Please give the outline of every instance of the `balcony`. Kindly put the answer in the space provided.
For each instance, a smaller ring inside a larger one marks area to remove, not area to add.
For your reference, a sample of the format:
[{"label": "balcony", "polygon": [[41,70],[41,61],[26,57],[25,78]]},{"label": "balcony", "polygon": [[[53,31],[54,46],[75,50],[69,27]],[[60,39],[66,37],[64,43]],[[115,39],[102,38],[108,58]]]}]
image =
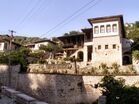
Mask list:
[{"label": "balcony", "polygon": [[82,48],[83,47],[83,43],[76,43],[78,44],[68,43],[70,44],[65,44],[64,43],[63,48]]}]

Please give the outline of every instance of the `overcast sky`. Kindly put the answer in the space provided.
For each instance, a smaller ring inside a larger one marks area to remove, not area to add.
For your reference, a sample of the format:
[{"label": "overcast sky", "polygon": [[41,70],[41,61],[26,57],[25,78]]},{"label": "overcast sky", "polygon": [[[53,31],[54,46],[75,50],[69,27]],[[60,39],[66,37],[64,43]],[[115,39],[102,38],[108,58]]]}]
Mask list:
[{"label": "overcast sky", "polygon": [[0,32],[1,34],[10,33],[7,31],[12,29],[17,32],[16,33],[15,35],[19,35],[37,37],[44,37],[48,38],[60,36],[67,32],[74,30],[80,31],[80,29],[84,28],[91,27],[87,20],[89,18],[105,16],[117,15],[121,14],[124,16],[124,20],[125,24],[126,22],[130,23],[135,21],[139,21],[139,12],[138,14],[139,6],[139,0],[0,0]]}]

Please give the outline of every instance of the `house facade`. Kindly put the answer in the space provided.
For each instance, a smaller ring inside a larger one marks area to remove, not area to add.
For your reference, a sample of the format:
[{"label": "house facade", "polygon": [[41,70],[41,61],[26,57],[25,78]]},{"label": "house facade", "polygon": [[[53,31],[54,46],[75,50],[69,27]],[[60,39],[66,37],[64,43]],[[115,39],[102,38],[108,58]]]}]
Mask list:
[{"label": "house facade", "polygon": [[33,43],[29,44],[28,44],[25,46],[33,51],[35,51],[39,50],[40,46],[43,45],[48,46],[46,45],[51,44],[51,46],[55,46],[57,44],[55,42],[48,40],[40,40],[42,41],[37,41]]},{"label": "house facade", "polygon": [[[127,38],[126,40],[124,26],[123,17],[122,15],[119,15],[115,16],[101,17],[88,19],[89,23],[91,24],[92,28],[82,29],[83,34],[82,37],[80,36],[77,38],[81,38],[82,42],[82,47],[78,47],[78,49],[72,53],[71,52],[70,57],[80,58],[85,64],[87,64],[89,63],[93,65],[98,66],[102,63],[104,63],[110,66],[111,65],[114,63],[116,63],[120,65],[130,64],[131,62],[131,43]],[[67,37],[58,37],[64,44],[68,44],[67,40],[66,42]],[[78,44],[78,39],[76,39],[76,42],[72,44],[74,44],[75,47],[77,42]],[[70,48],[65,48],[65,52],[66,51]],[[70,36],[67,38],[71,38]],[[71,43],[74,41],[70,42]]]},{"label": "house facade", "polygon": [[[19,49],[21,46],[21,45],[12,41],[10,44],[10,40],[7,39],[0,39],[0,52],[6,52],[10,50],[16,50]],[[11,44],[11,45],[10,45]]]}]

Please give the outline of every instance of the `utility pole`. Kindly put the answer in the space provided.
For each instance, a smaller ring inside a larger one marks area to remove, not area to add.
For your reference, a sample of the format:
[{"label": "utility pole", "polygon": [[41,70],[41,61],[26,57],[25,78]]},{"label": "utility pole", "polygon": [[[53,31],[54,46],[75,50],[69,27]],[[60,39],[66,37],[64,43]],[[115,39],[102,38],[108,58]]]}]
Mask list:
[{"label": "utility pole", "polygon": [[[8,62],[9,60],[8,64],[9,68],[8,69],[8,85],[10,88],[11,84],[11,75],[12,71],[11,66],[11,60],[9,56],[9,58]],[[8,49],[10,55],[12,47],[13,33],[17,33],[15,31],[11,30],[9,30],[10,34],[9,39],[9,48]]]}]

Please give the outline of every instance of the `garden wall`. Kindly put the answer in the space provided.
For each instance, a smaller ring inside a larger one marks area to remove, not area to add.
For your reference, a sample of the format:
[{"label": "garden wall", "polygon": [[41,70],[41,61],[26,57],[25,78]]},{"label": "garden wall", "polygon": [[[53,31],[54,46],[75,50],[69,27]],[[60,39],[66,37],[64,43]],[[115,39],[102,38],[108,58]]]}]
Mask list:
[{"label": "garden wall", "polygon": [[[46,101],[51,104],[75,104],[84,102],[85,103],[90,103],[90,104],[97,99],[101,94],[100,88],[96,89],[95,87],[94,89],[95,84],[96,84],[101,81],[101,80],[103,76],[84,76],[66,75],[48,74],[37,74],[30,73],[26,74],[20,74],[19,77],[18,89],[24,92],[41,100]],[[131,85],[136,83],[137,84],[138,84],[139,78],[139,76],[118,76],[115,78],[123,78],[126,80],[126,84]]]},{"label": "garden wall", "polygon": [[[8,85],[9,75],[9,70],[8,72],[9,66],[7,65],[6,65],[2,64],[4,65],[0,65],[0,83],[1,83],[6,86]],[[11,87],[16,88],[18,79],[18,73],[20,70],[20,65],[13,65],[15,66],[10,66],[11,73],[11,79],[10,77],[11,81]]]},{"label": "garden wall", "polygon": [[[31,96],[35,97],[40,100],[48,102],[50,104],[72,104],[83,103],[88,103],[92,104],[96,99],[98,99],[101,94],[101,88],[95,88],[95,84],[96,84],[102,80],[103,76],[85,76],[77,75],[59,74],[46,74],[28,73],[20,74],[18,73],[20,68],[20,67],[18,64],[17,66],[13,66],[11,67],[12,71],[12,75],[11,79],[12,83],[12,87],[16,88],[16,89],[21,91]],[[0,68],[0,81],[5,85],[7,85],[8,79],[8,66],[6,65],[1,65]],[[131,85],[136,83],[137,87],[139,84],[139,76],[137,75],[135,76],[116,76],[116,78],[123,78],[126,80],[126,84]]]}]

